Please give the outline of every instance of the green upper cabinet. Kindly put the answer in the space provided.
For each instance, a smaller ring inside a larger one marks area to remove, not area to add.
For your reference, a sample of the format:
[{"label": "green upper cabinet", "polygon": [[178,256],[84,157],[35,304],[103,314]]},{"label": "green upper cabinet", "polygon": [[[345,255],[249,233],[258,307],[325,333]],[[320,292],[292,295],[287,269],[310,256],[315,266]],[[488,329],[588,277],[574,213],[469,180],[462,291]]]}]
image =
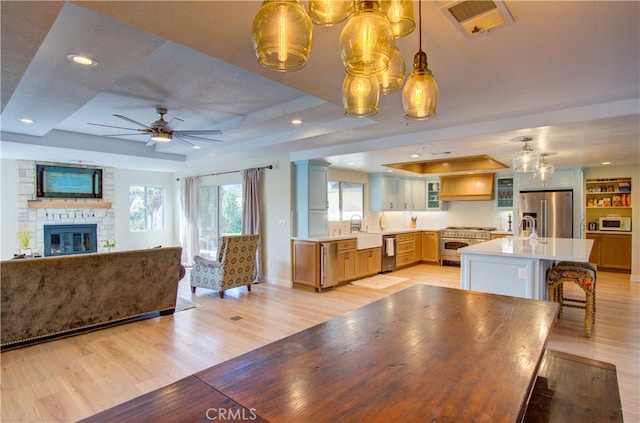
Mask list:
[{"label": "green upper cabinet", "polygon": [[497,177],[496,182],[496,202],[497,208],[502,209],[513,209],[513,177]]}]

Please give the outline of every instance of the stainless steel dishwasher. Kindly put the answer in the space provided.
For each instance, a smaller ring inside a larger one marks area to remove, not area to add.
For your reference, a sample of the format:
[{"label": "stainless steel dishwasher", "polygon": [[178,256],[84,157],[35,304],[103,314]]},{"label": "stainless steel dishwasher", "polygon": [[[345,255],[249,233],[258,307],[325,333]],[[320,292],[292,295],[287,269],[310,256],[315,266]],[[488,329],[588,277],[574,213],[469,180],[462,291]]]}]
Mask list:
[{"label": "stainless steel dishwasher", "polygon": [[382,246],[382,272],[386,272],[395,270],[396,266],[396,258],[395,254],[396,242],[396,234],[390,234],[388,235],[383,235]]},{"label": "stainless steel dishwasher", "polygon": [[321,250],[321,274],[319,290],[332,287],[336,284],[337,274],[337,266],[338,246],[338,242],[324,242],[320,244]]}]

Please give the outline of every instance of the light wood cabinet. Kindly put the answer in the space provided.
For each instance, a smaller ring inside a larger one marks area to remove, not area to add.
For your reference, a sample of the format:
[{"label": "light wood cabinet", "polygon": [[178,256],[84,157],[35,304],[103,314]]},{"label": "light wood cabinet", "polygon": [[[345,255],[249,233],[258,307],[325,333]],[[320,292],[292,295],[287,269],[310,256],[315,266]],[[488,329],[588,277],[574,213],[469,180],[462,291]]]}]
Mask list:
[{"label": "light wood cabinet", "polygon": [[464,200],[468,201],[473,200],[494,200],[494,173],[486,173],[486,174],[442,176],[440,184],[440,194],[439,198],[441,201],[456,200]]},{"label": "light wood cabinet", "polygon": [[356,250],[355,269],[355,278],[357,279],[376,274],[381,271],[381,248],[379,247],[361,250]]},{"label": "light wood cabinet", "polygon": [[631,271],[631,259],[632,255],[631,234],[600,234],[588,233],[586,236],[587,239],[593,239],[594,243],[590,257],[590,262],[596,264],[599,268],[606,269],[627,271]]},{"label": "light wood cabinet", "polygon": [[421,233],[422,248],[421,255],[421,260],[427,262],[439,262],[439,233],[436,231],[426,231]]},{"label": "light wood cabinet", "polygon": [[338,242],[337,251],[337,265],[336,263],[337,275],[336,282],[340,283],[355,279],[356,267],[355,268],[356,259],[356,240],[345,240]]},{"label": "light wood cabinet", "polygon": [[310,287],[316,289],[320,288],[320,267],[321,263],[320,250],[320,244],[316,242],[292,240],[292,277],[294,287]]},{"label": "light wood cabinet", "polygon": [[396,235],[396,266],[401,267],[413,264],[417,262],[415,254],[415,233],[402,233]]}]

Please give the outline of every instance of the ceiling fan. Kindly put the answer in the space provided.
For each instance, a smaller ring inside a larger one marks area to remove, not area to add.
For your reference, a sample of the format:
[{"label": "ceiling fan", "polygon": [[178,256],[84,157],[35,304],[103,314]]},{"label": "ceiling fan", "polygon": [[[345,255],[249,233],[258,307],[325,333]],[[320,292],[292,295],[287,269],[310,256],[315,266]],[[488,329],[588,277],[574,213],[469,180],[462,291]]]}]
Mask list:
[{"label": "ceiling fan", "polygon": [[164,115],[167,114],[167,108],[157,106],[156,111],[161,117],[149,125],[144,124],[122,115],[114,114],[114,116],[139,126],[139,128],[131,128],[116,126],[93,123],[87,123],[91,125],[135,131],[134,133],[116,134],[105,135],[111,137],[134,135],[152,135],[146,145],[151,146],[157,143],[166,143],[175,140],[196,149],[201,147],[190,141],[217,142],[224,142],[221,140],[204,137],[207,135],[221,135],[223,131],[217,130],[188,130],[178,131],[173,129],[184,122],[182,119],[174,117],[168,122],[164,120]]}]

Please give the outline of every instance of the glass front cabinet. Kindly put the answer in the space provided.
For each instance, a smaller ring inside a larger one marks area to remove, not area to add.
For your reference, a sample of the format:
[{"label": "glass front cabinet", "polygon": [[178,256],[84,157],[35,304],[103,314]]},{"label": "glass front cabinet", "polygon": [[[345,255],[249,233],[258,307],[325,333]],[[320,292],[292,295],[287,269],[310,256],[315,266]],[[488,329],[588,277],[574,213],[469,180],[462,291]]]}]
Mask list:
[{"label": "glass front cabinet", "polygon": [[497,208],[502,209],[513,209],[513,177],[498,177],[496,180],[496,192]]},{"label": "glass front cabinet", "polygon": [[439,180],[435,180],[431,181],[427,181],[427,210],[446,210],[446,202],[440,201],[439,202],[440,184]]}]

